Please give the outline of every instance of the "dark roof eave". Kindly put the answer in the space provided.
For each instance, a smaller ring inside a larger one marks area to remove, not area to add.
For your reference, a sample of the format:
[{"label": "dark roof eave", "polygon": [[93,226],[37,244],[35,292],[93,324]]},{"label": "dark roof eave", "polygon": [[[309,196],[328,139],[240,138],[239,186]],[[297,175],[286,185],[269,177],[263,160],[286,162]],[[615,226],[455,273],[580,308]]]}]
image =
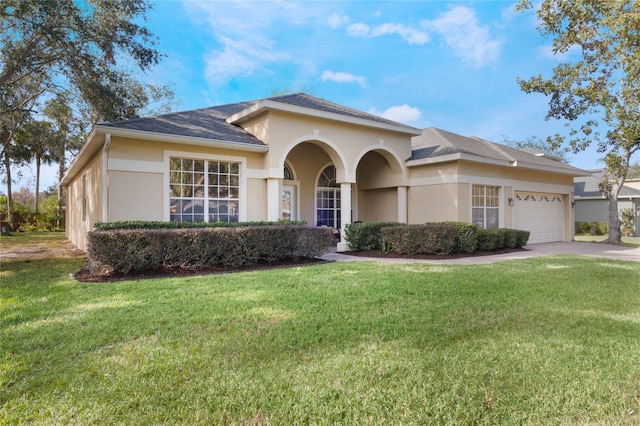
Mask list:
[{"label": "dark roof eave", "polygon": [[269,146],[263,143],[251,143],[214,139],[163,133],[119,128],[106,125],[96,125],[95,132],[108,133],[112,135],[121,136],[152,141],[177,143],[200,146],[205,146],[209,147],[213,146],[244,151],[259,152],[268,152]]}]

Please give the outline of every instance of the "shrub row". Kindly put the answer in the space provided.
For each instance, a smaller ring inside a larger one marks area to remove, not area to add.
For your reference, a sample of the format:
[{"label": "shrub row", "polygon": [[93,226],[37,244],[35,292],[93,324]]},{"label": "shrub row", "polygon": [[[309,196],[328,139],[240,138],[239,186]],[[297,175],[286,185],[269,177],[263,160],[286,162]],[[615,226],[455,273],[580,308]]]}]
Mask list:
[{"label": "shrub row", "polygon": [[588,222],[578,221],[576,223],[576,227],[575,231],[577,235],[597,235],[599,236],[608,234],[609,230],[609,226],[608,222],[601,221],[599,222]]},{"label": "shrub row", "polygon": [[227,227],[213,227],[182,229],[121,229],[93,231],[88,234],[88,249],[89,267],[93,272],[112,273],[130,273],[158,269],[184,269],[195,270],[216,267],[237,267],[264,262],[269,263],[291,258],[311,258],[322,253],[333,242],[333,235],[329,228],[286,225],[278,226],[249,226],[233,228]]},{"label": "shrub row", "polygon": [[450,254],[455,249],[455,240],[457,229],[455,225],[439,224],[424,224],[420,225],[407,225],[387,227],[381,229],[382,240],[385,251],[392,251],[401,254],[436,254],[443,255]]},{"label": "shrub row", "polygon": [[504,229],[478,229],[477,240],[477,250],[484,251],[488,251],[499,250],[505,248],[520,248],[525,246],[528,241],[530,235],[529,231],[509,229]]},{"label": "shrub row", "polygon": [[496,250],[504,248],[521,248],[528,242],[530,232],[510,229],[479,229],[475,224],[460,222],[452,222],[432,223],[421,225],[408,225],[391,222],[366,222],[349,224],[346,228],[346,239],[352,251],[366,251],[370,250],[393,251],[404,254],[438,254],[461,253],[473,253],[478,250],[487,251]]},{"label": "shrub row", "polygon": [[225,222],[221,221],[213,222],[174,222],[152,221],[117,221],[107,223],[99,222],[95,223],[94,227],[95,231],[113,230],[152,229],[182,229],[205,228],[216,228],[223,227],[228,228],[251,227],[282,225],[306,225],[305,221],[284,221],[268,222],[264,221],[244,222]]},{"label": "shrub row", "polygon": [[381,230],[386,227],[399,226],[403,224],[396,222],[357,222],[346,225],[345,234],[345,238],[349,245],[352,251],[363,251],[378,250],[378,251],[383,250]]}]

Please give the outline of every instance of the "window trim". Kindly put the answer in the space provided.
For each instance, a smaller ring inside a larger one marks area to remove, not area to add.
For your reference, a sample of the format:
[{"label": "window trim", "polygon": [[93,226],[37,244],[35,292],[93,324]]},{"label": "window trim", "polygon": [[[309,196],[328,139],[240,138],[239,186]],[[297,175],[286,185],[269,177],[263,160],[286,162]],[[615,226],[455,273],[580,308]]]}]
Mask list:
[{"label": "window trim", "polygon": [[248,219],[248,206],[247,185],[248,181],[247,164],[247,159],[243,157],[210,154],[206,154],[184,151],[176,151],[164,150],[163,182],[163,204],[164,208],[163,217],[163,221],[170,221],[170,158],[175,157],[197,160],[232,162],[239,163],[239,194],[238,201],[239,205],[238,212],[238,222],[246,222]]},{"label": "window trim", "polygon": [[[337,182],[337,168],[334,163],[328,162],[320,168],[316,176],[314,184],[314,221],[317,226],[318,220],[318,190],[332,190],[334,193],[334,201],[335,199],[335,193],[340,194],[340,206],[342,205],[341,189],[341,185]],[[322,187],[318,186],[319,180],[322,175],[326,169],[332,165],[336,171],[336,187]],[[341,207],[335,207],[333,209],[336,215],[336,220],[335,221],[339,223],[339,226],[342,226],[342,218],[340,217],[341,213]]]},{"label": "window trim", "polygon": [[[503,187],[499,185],[494,185],[479,183],[472,183],[470,190],[470,223],[475,223],[473,215],[475,209],[482,209],[483,213],[483,222],[482,229],[491,229],[487,227],[487,209],[497,210],[497,224],[496,228],[500,228],[503,222],[502,213],[503,215],[502,196]],[[487,206],[487,188],[497,188],[497,206],[495,207]],[[474,206],[474,187],[483,187],[483,206]]]}]

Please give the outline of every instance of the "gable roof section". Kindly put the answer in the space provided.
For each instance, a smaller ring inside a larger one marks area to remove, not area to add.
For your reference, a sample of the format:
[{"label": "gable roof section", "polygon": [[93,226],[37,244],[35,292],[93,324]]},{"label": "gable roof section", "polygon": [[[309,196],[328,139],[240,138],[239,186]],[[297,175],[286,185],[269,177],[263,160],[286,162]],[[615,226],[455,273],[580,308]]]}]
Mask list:
[{"label": "gable roof section", "polygon": [[158,136],[169,135],[173,137],[194,138],[213,141],[222,141],[241,144],[266,146],[264,143],[238,126],[233,125],[225,121],[227,117],[250,106],[251,102],[238,103],[187,111],[172,113],[153,117],[132,119],[109,123],[100,124],[99,128],[107,132],[117,133],[119,132],[135,134],[141,132],[154,134]]},{"label": "gable roof section", "polygon": [[419,129],[390,120],[318,98],[302,93],[293,94],[263,99],[255,102],[247,108],[228,117],[226,122],[237,124],[270,110],[275,110],[314,117],[321,118],[353,124],[389,130],[412,135],[418,135],[422,132]]},{"label": "gable roof section", "polygon": [[[574,186],[575,198],[588,199],[606,199],[603,193],[599,190],[598,186],[602,179],[604,174],[604,170],[592,170],[590,175],[574,178]],[[623,186],[619,194],[618,198],[640,198],[640,190],[624,185]]]},{"label": "gable roof section", "polygon": [[408,160],[407,166],[439,163],[449,161],[464,160],[513,168],[520,168],[551,172],[575,176],[585,176],[588,172],[563,163],[551,157],[516,149],[475,137],[467,137],[432,127],[423,130],[422,134],[412,139],[412,155]]}]

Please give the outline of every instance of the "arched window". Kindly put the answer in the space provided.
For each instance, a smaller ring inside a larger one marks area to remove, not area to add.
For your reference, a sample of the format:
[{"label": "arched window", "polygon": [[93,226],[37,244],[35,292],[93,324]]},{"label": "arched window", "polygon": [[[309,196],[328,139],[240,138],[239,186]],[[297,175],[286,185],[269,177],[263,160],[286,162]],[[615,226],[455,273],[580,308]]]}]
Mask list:
[{"label": "arched window", "polygon": [[294,180],[294,176],[291,170],[287,164],[285,162],[284,169],[284,180]]},{"label": "arched window", "polygon": [[318,226],[326,225],[340,230],[341,222],[341,206],[340,187],[336,180],[336,168],[332,164],[324,169],[318,178],[316,194],[316,217]]}]

